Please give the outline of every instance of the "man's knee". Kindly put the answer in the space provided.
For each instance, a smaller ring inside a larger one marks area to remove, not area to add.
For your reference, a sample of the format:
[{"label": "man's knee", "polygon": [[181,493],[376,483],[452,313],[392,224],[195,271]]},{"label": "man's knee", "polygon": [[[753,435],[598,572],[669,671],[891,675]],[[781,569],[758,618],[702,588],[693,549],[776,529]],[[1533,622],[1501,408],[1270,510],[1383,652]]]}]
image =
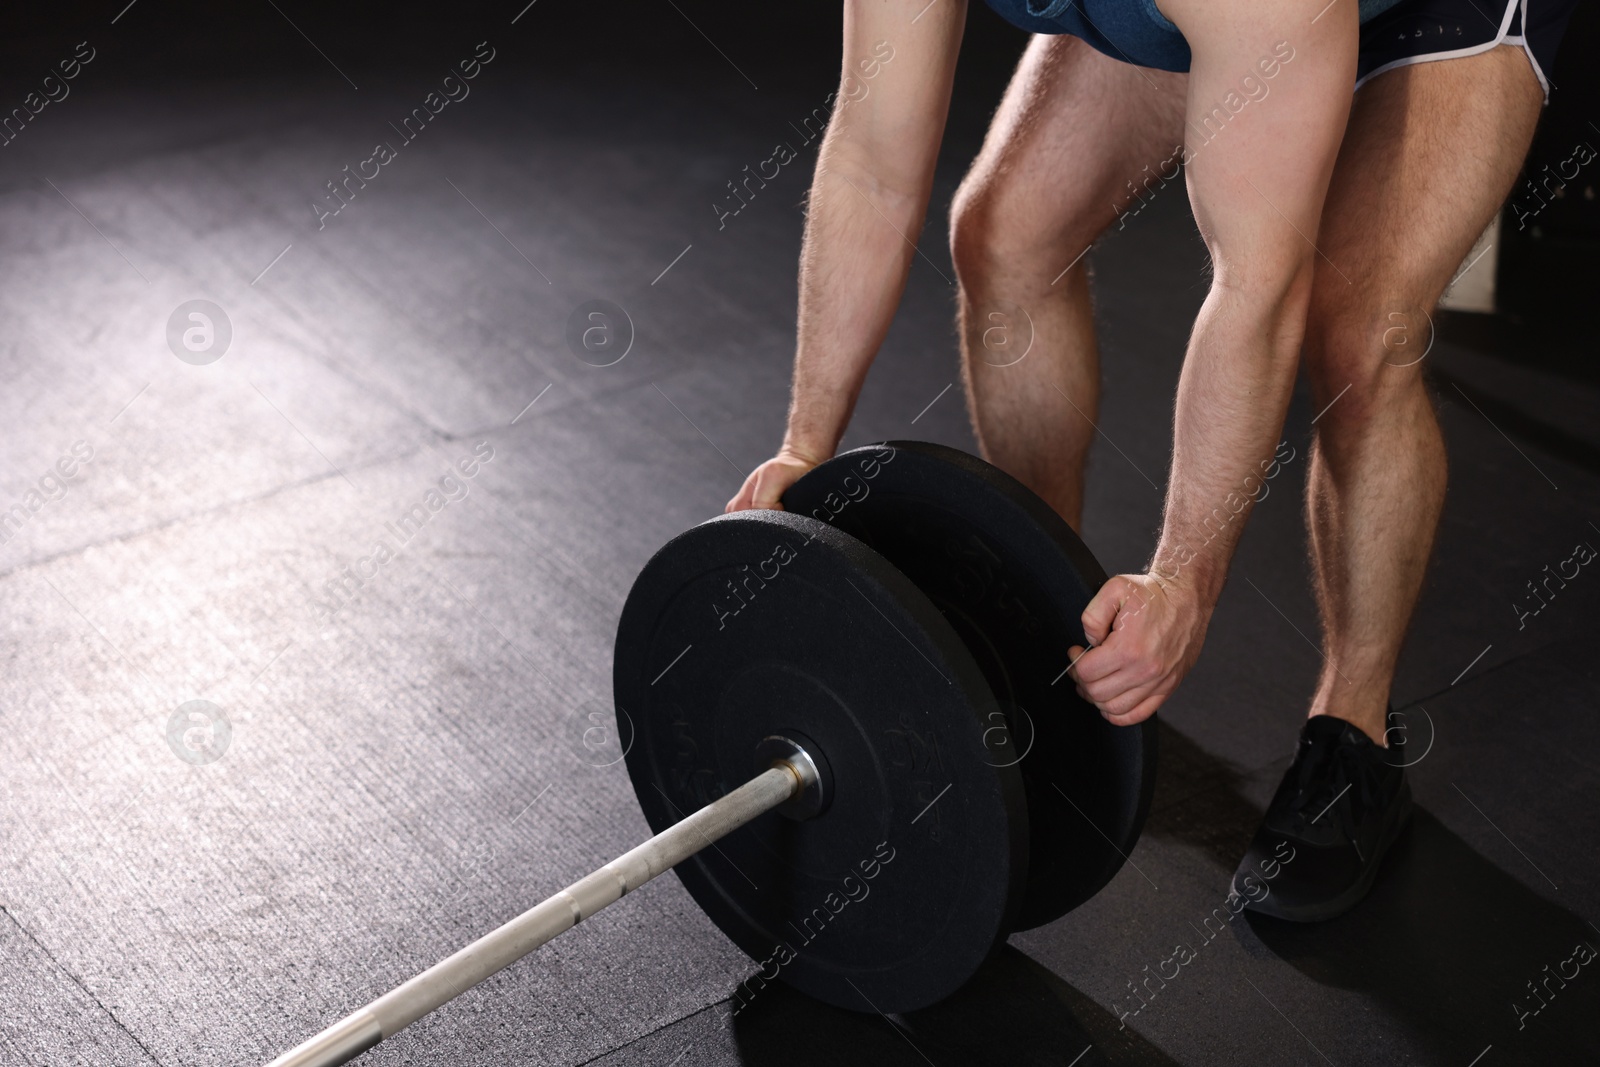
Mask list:
[{"label": "man's knee", "polygon": [[1007,216],[1016,210],[1016,204],[1006,204],[1007,194],[1001,187],[1003,179],[970,173],[958,189],[952,203],[949,236],[952,261],[958,273],[969,285],[991,269],[991,265],[1009,261],[1007,246],[1014,240]]},{"label": "man's knee", "polygon": [[[970,287],[1001,270],[1011,277],[1019,273],[1040,275],[1045,289],[1067,263],[1096,237],[1106,220],[1094,218],[1088,204],[1077,207],[1046,199],[1003,172],[970,173],[957,191],[951,207],[950,242],[952,261],[963,284]],[[1076,241],[1081,241],[1077,249],[1062,256],[1063,251]]]},{"label": "man's knee", "polygon": [[1430,307],[1412,297],[1375,295],[1386,292],[1400,294],[1404,289],[1352,285],[1339,278],[1328,284],[1320,274],[1308,318],[1304,350],[1307,370],[1320,411],[1318,424],[1328,428],[1361,425],[1394,405],[1410,403],[1422,385],[1422,367],[1434,341],[1434,327]]}]

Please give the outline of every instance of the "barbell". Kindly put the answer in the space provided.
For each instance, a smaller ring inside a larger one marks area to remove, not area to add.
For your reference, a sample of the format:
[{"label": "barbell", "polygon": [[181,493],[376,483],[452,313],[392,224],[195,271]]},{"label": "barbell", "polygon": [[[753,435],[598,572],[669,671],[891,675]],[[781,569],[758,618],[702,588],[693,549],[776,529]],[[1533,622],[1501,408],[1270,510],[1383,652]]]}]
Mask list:
[{"label": "barbell", "polygon": [[1114,876],[1138,838],[1154,787],[1155,723],[1114,727],[1078,696],[1067,674],[1069,646],[1086,644],[1079,616],[1106,575],[1068,524],[1026,487],[983,461],[951,448],[920,442],[891,442],[847,451],[807,473],[784,494],[784,511],[747,511],[710,519],[673,539],[648,561],[625,601],[615,642],[613,691],[628,773],[653,837],[275,1059],[269,1067],[331,1067],[353,1058],[670,868],[720,931],[761,966],[733,995],[740,1002],[774,980],[841,1008],[890,1014],[930,1006],[961,987],[1011,933],[1053,921],[1092,896]]}]

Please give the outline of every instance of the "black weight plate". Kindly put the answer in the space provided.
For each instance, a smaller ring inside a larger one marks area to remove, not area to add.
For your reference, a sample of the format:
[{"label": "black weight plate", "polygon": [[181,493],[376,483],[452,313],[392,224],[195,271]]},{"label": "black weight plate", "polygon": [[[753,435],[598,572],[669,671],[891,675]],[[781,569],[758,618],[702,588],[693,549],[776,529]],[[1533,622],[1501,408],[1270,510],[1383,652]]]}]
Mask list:
[{"label": "black weight plate", "polygon": [[1015,929],[1027,929],[1053,920],[1094,895],[1113,877],[1136,842],[1151,800],[1155,777],[1156,724],[1153,718],[1135,727],[1114,727],[1078,695],[1065,673],[1069,646],[1085,644],[1080,614],[1106,578],[1103,570],[1067,523],[1035,494],[1004,472],[959,450],[929,443],[898,441],[848,451],[813,469],[793,485],[783,499],[787,510],[827,521],[877,550],[928,595],[971,649],[1006,715],[1026,784],[1031,838],[1028,880]]},{"label": "black weight plate", "polygon": [[928,1006],[957,989],[1008,934],[1026,875],[1028,819],[1020,771],[996,764],[981,735],[997,705],[969,651],[925,596],[877,554],[826,523],[766,510],[717,517],[673,539],[652,558],[636,580],[621,614],[615,649],[614,698],[637,732],[626,763],[646,819],[656,833],[752,777],[756,745],[769,734],[802,735],[829,766],[834,796],[823,814],[801,823],[772,811],[676,867],[681,881],[716,925],[763,967],[734,994],[741,1002],[775,977],[827,1003],[857,1010],[893,1012]]}]

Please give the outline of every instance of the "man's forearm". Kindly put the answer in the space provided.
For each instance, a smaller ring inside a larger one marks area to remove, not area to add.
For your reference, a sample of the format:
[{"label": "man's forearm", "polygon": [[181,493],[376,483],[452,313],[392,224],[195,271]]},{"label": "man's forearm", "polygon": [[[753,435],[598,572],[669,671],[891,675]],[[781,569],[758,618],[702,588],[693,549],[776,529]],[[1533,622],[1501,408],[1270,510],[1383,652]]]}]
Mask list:
[{"label": "man's forearm", "polygon": [[903,291],[930,194],[928,187],[905,189],[886,184],[849,158],[854,152],[825,143],[811,191],[801,259],[796,361],[785,448],[816,461],[830,456],[843,433],[872,360],[889,327]]},{"label": "man's forearm", "polygon": [[1235,547],[1253,504],[1266,497],[1266,484],[1286,459],[1276,451],[1294,381],[1310,274],[1309,267],[1282,299],[1266,301],[1222,286],[1214,288],[1198,318],[1180,381],[1175,412],[1174,451],[1161,537],[1149,570],[1165,587],[1190,593],[1208,613],[1219,597]]}]

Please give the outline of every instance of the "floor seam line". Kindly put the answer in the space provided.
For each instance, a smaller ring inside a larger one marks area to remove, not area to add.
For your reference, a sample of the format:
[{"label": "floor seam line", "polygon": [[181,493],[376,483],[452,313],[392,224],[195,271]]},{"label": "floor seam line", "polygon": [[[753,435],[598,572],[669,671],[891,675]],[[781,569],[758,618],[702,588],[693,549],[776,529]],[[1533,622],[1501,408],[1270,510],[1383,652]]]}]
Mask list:
[{"label": "floor seam line", "polygon": [[654,1028],[622,1044],[598,1053],[590,1058],[575,1063],[572,1067],[587,1067],[605,1058],[616,1054],[646,1039],[687,1021],[722,1004],[730,1003],[733,998],[729,997],[713,1002],[677,1018],[669,1020]]},{"label": "floor seam line", "polygon": [[[374,458],[366,462],[284,483],[252,496],[224,502],[121,533],[91,541],[19,564],[9,570],[0,570],[0,581],[61,560],[79,556],[92,549],[135,540],[139,537],[193,520],[223,514],[232,509],[269,500],[280,494],[315,485],[346,472],[366,471],[415,456],[431,447],[425,442],[402,451]],[[465,432],[453,432],[427,424],[423,428],[426,434],[443,443],[452,443],[500,432],[498,425],[478,427]],[[625,394],[650,381],[619,386],[590,398],[579,398],[552,411],[564,412],[579,404],[592,408],[595,400]]]},{"label": "floor seam line", "polygon": [[[1465,684],[1481,680],[1506,668],[1530,658],[1538,653],[1545,652],[1576,640],[1578,635],[1569,636],[1543,643],[1483,670],[1480,674],[1465,679]],[[1402,711],[1408,708],[1421,706],[1424,701],[1432,701],[1440,699],[1455,690],[1462,687],[1463,682],[1456,682],[1411,701],[1396,711]]]},{"label": "floor seam line", "polygon": [[160,1067],[162,1063],[136,1034],[116,1016],[82,980],[62,963],[6,906],[0,904],[0,913],[4,914],[22,935],[27,938],[60,973],[64,975],[105,1014],[117,1028],[127,1035],[145,1055],[150,1062]]},{"label": "floor seam line", "polygon": [[126,542],[130,543],[147,534],[164,530],[194,520],[214,517],[235,509],[269,500],[281,494],[316,485],[347,472],[370,470],[417,455],[426,448],[425,443],[408,450],[374,459],[362,464],[316,474],[291,482],[286,482],[252,496],[222,502],[125,532],[91,541],[19,564],[8,570],[0,570],[0,581],[61,560],[83,555],[90,550]]}]

